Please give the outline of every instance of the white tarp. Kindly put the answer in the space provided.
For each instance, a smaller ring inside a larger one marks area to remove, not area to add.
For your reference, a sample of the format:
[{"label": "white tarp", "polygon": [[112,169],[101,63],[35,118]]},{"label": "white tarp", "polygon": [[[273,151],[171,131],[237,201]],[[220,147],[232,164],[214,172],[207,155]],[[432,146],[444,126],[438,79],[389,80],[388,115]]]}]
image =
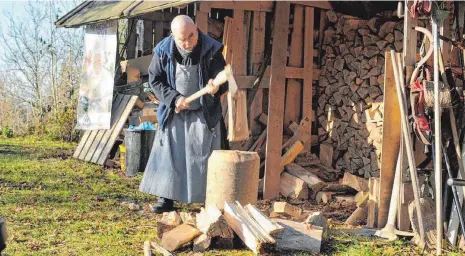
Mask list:
[{"label": "white tarp", "polygon": [[80,86],[77,114],[77,124],[75,129],[87,130],[110,129],[112,102],[114,82],[117,41],[117,21],[111,21],[111,22],[88,25],[86,28],[84,57]]}]

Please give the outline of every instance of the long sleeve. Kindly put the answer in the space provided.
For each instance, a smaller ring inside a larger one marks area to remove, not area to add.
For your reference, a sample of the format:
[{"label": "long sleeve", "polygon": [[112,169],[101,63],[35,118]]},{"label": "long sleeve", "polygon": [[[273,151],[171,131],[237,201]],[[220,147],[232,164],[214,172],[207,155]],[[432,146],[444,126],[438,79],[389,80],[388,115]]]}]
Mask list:
[{"label": "long sleeve", "polygon": [[169,85],[167,81],[167,76],[166,72],[162,68],[162,63],[160,58],[155,53],[154,55],[148,71],[149,75],[149,84],[154,92],[156,96],[161,102],[163,104],[169,107],[173,107],[177,98],[178,98],[182,95]]},{"label": "long sleeve", "polygon": [[[209,74],[211,74],[211,79],[214,79],[219,72],[223,71],[226,65],[226,63],[222,54],[222,49],[220,49],[220,50],[216,52],[211,61]],[[216,95],[220,96],[223,94],[228,91],[229,86],[227,82],[225,84],[221,85]]]}]

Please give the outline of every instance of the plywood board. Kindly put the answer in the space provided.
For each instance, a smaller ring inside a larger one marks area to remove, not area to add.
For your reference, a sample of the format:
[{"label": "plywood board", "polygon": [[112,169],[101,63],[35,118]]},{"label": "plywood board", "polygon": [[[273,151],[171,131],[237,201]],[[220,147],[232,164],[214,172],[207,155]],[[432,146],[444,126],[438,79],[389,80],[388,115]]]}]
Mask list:
[{"label": "plywood board", "polygon": [[[289,61],[288,66],[302,68],[303,42],[304,8],[303,6],[296,5],[294,9],[294,16],[293,27],[291,37],[290,50]],[[294,79],[288,79],[287,82],[285,108],[284,121],[285,127],[292,122],[299,122],[301,113],[301,87],[302,85],[300,80]]]}]

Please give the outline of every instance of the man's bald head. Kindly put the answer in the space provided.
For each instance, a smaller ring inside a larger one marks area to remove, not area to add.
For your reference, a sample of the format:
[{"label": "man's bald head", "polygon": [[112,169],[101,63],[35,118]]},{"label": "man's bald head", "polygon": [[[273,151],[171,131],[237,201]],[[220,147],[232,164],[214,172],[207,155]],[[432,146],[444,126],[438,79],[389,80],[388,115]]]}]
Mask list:
[{"label": "man's bald head", "polygon": [[198,39],[198,34],[197,27],[193,21],[189,16],[183,15],[177,15],[171,23],[171,30],[176,44],[180,47],[185,50],[190,51],[196,46]]}]

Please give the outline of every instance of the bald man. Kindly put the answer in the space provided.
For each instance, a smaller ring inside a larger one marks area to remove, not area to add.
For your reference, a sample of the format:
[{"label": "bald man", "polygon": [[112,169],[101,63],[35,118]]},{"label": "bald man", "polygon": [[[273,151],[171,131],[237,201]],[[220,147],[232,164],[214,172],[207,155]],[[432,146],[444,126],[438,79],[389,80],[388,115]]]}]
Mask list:
[{"label": "bald man", "polygon": [[[172,20],[171,27],[171,35],[163,40],[155,47],[152,61],[149,67],[149,83],[161,103],[158,108],[157,114],[159,125],[152,151],[140,187],[140,191],[158,196],[158,202],[152,207],[152,211],[158,213],[174,210],[174,201],[192,203],[205,201],[207,161],[213,150],[222,149],[221,145],[226,145],[225,132],[220,101],[220,96],[228,90],[227,84],[218,88],[212,85],[212,80],[225,66],[225,61],[222,55],[223,45],[200,31],[189,16],[179,15]],[[185,103],[186,98],[204,87],[208,88],[208,94],[189,104]]]}]

